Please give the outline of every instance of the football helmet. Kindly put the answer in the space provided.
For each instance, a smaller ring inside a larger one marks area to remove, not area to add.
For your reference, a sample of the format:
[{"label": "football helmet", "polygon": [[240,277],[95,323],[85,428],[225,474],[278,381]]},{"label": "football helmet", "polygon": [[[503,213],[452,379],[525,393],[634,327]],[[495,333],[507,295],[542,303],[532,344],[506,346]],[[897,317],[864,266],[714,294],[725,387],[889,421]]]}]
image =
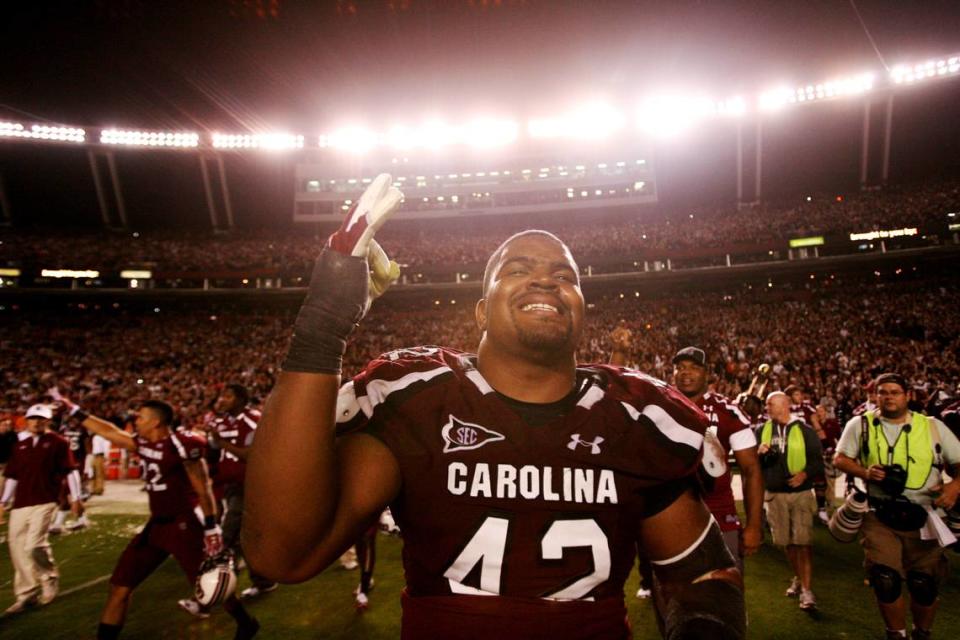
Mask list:
[{"label": "football helmet", "polygon": [[233,554],[229,552],[224,552],[218,555],[208,558],[202,563],[195,584],[195,599],[204,609],[223,602],[235,592],[237,581]]}]

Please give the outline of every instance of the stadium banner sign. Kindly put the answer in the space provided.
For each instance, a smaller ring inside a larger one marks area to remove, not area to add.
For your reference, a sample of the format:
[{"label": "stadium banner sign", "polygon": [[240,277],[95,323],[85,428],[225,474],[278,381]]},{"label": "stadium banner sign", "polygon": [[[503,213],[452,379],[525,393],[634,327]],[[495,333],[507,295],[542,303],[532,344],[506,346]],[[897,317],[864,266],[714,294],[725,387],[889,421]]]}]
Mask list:
[{"label": "stadium banner sign", "polygon": [[821,246],[825,244],[824,236],[815,236],[811,237],[789,239],[789,248],[798,248],[816,246]]},{"label": "stadium banner sign", "polygon": [[41,269],[41,277],[56,278],[72,278],[76,279],[83,278],[97,278],[100,276],[100,272],[96,270],[81,270],[59,269]]},{"label": "stadium banner sign", "polygon": [[880,239],[903,237],[918,235],[919,232],[918,228],[901,228],[903,229],[885,230],[876,230],[868,232],[858,233],[851,233],[849,237],[851,241],[870,241]]},{"label": "stadium banner sign", "polygon": [[16,268],[0,268],[0,277],[19,277],[21,274],[21,270]]},{"label": "stadium banner sign", "polygon": [[151,279],[153,275],[151,270],[122,270],[120,273],[120,277],[126,279]]}]

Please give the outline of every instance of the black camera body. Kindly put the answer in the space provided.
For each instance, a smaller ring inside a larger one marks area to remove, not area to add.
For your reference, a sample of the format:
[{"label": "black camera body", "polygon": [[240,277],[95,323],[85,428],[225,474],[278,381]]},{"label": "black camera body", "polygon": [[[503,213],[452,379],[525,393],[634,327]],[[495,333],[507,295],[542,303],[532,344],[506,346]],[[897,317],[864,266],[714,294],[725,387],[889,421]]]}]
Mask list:
[{"label": "black camera body", "polygon": [[770,468],[778,464],[781,458],[782,454],[777,448],[771,448],[759,456],[760,463],[762,468]]},{"label": "black camera body", "polygon": [[884,492],[891,497],[897,497],[901,495],[906,487],[907,477],[907,472],[900,464],[894,464],[890,465],[883,465],[883,469],[885,473],[884,479],[876,483]]}]

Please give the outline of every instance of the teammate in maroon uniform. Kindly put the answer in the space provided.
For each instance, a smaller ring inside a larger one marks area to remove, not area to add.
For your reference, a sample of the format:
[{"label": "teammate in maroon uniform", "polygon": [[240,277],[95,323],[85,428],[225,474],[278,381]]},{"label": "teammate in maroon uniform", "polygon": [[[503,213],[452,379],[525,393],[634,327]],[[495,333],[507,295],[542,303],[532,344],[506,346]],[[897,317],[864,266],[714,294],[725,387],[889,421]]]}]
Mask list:
[{"label": "teammate in maroon uniform", "polygon": [[[88,415],[64,397],[72,413],[86,429],[105,438],[117,446],[137,453],[143,461],[145,469],[145,487],[149,497],[150,517],[143,529],[130,542],[120,557],[110,580],[110,591],[98,627],[98,640],[119,638],[133,591],[171,555],[177,560],[193,588],[203,558],[216,556],[223,551],[222,533],[216,523],[214,501],[203,455],[204,441],[183,431],[173,431],[174,412],[167,403],[152,400],[145,402],[136,413],[136,434],[131,434],[100,418]],[[238,623],[236,638],[252,638],[260,627],[233,595],[224,602],[224,608]],[[202,512],[203,520],[198,517],[197,508]]]},{"label": "teammate in maroon uniform", "polygon": [[[227,384],[217,400],[214,414],[205,426],[210,439],[212,451],[218,454],[215,471],[212,475],[214,494],[223,498],[226,508],[222,518],[223,539],[226,547],[235,551],[238,557],[243,554],[240,545],[240,531],[243,513],[244,491],[244,481],[247,455],[252,444],[260,415],[259,411],[248,406],[249,396],[247,389],[241,384]],[[277,583],[250,572],[252,585],[241,593],[241,597],[253,597],[277,589]]]},{"label": "teammate in maroon uniform", "polygon": [[[74,420],[68,417],[60,423],[59,432],[69,443],[69,447],[80,472],[81,484],[81,497],[85,496],[86,478],[83,472],[85,468],[85,463],[91,440],[89,433]],[[58,511],[50,528],[50,534],[60,534],[64,527],[67,516],[71,510],[79,509],[80,515],[66,528],[71,531],[77,530],[89,526],[89,521],[85,512],[85,506],[82,499],[75,508],[69,499],[69,488],[65,479],[60,492]]]},{"label": "teammate in maroon uniform", "polygon": [[[403,638],[542,638],[629,637],[622,591],[639,542],[665,588],[667,638],[742,638],[745,626],[741,576],[714,521],[693,487],[706,422],[701,412],[677,391],[647,376],[604,365],[578,368],[575,357],[585,311],[576,264],[565,245],[547,232],[527,232],[508,239],[490,258],[475,316],[482,335],[477,356],[434,347],[395,351],[377,359],[355,378],[338,410],[339,371],[346,338],[368,306],[368,254],[373,234],[403,197],[383,174],[372,183],[318,259],[281,374],[266,407],[249,462],[244,547],[254,568],[280,581],[305,581],[331,563],[389,506],[404,534]],[[335,440],[335,417],[361,411],[364,428]]]},{"label": "teammate in maroon uniform", "polygon": [[[679,350],[673,359],[675,384],[680,391],[703,410],[710,422],[711,442],[716,442],[720,446],[705,447],[703,465],[705,472],[712,480],[712,486],[703,499],[719,523],[728,547],[740,565],[742,572],[742,556],[754,554],[762,543],[763,480],[756,451],[757,442],[749,421],[739,408],[724,396],[708,390],[706,359],[704,351],[694,346]],[[731,475],[727,463],[727,452],[731,450],[741,471],[744,502],[747,524],[741,529],[731,486]]]}]

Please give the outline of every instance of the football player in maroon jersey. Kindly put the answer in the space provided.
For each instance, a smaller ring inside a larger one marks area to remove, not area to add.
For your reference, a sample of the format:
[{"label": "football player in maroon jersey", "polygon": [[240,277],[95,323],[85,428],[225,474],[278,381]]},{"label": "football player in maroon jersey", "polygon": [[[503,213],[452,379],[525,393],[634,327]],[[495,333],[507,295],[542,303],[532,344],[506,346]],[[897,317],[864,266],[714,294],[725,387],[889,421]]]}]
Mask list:
[{"label": "football player in maroon jersey", "polygon": [[[703,410],[710,422],[710,429],[720,448],[705,449],[703,465],[707,475],[712,479],[712,486],[703,499],[719,523],[728,547],[743,569],[741,556],[754,554],[762,544],[763,480],[756,451],[757,442],[749,421],[736,405],[725,397],[709,390],[705,351],[695,347],[687,347],[677,352],[673,359],[675,384],[680,391]],[[747,521],[741,530],[731,487],[731,475],[726,463],[727,452],[732,449],[741,472],[745,512]]]},{"label": "football player in maroon jersey", "polygon": [[[222,532],[216,522],[214,499],[203,455],[204,444],[201,439],[173,429],[174,413],[169,404],[154,400],[144,402],[136,413],[135,433],[131,434],[100,418],[87,414],[69,400],[61,397],[73,416],[89,431],[105,438],[117,446],[137,453],[145,464],[145,488],[149,496],[150,518],[140,533],[135,536],[121,555],[111,577],[108,598],[100,619],[97,640],[112,640],[119,637],[134,589],[172,555],[184,571],[192,589],[204,558],[218,556],[223,550]],[[235,639],[252,638],[260,628],[258,622],[248,614],[238,599],[232,595],[224,603],[224,608],[238,623]],[[202,522],[195,511],[198,507],[203,516]]]},{"label": "football player in maroon jersey", "polygon": [[[214,495],[222,495],[226,506],[222,519],[223,539],[226,547],[234,550],[239,557],[242,553],[239,536],[243,514],[244,482],[247,455],[252,444],[261,412],[248,406],[249,394],[244,385],[233,383],[225,385],[215,404],[215,413],[205,425],[213,452],[218,454],[216,469],[212,474]],[[277,583],[266,579],[251,571],[250,576],[252,585],[241,592],[241,598],[252,598],[277,589]]]},{"label": "football player in maroon jersey", "polygon": [[[643,374],[606,365],[577,367],[575,352],[581,336],[584,308],[577,266],[565,244],[542,230],[517,234],[502,244],[489,260],[475,316],[482,335],[477,356],[433,346],[398,350],[377,358],[345,387],[338,404],[339,375],[346,339],[369,305],[368,257],[373,235],[403,198],[386,174],[373,181],[319,256],[278,383],[267,402],[248,466],[244,548],[253,567],[275,580],[295,582],[308,579],[330,564],[389,506],[404,534],[403,638],[627,638],[630,634],[622,592],[639,544],[651,560],[666,600],[665,635],[669,638],[743,638],[745,631],[742,578],[717,526],[694,488],[706,423],[702,412],[670,386]],[[358,430],[336,439],[336,421],[358,420]]]}]

